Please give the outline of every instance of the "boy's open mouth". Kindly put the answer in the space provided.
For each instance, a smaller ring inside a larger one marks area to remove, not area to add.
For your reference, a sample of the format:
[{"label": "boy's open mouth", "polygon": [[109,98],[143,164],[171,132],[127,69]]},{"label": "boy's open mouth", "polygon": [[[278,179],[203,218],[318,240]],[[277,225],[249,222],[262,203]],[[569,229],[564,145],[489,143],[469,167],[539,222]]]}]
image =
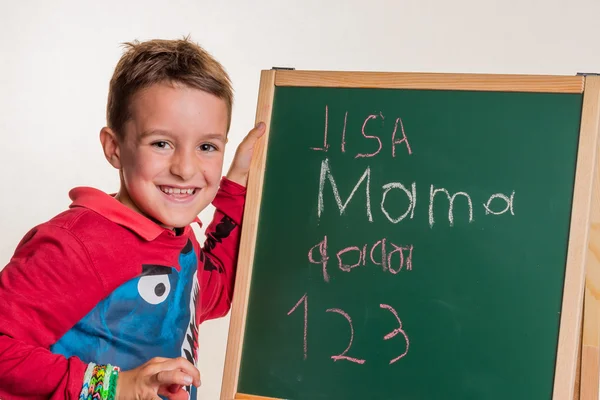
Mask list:
[{"label": "boy's open mouth", "polygon": [[178,197],[193,195],[196,193],[197,188],[193,187],[184,188],[180,188],[165,186],[158,186],[161,191],[166,194],[171,195],[175,195]]}]

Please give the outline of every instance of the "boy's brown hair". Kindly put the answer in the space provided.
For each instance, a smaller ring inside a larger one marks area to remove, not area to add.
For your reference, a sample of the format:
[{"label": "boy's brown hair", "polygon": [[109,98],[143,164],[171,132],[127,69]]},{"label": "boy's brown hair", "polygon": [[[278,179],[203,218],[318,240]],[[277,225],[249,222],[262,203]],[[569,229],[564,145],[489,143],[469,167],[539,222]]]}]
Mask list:
[{"label": "boy's brown hair", "polygon": [[129,107],[130,101],[136,92],[153,84],[164,82],[178,83],[210,93],[225,101],[228,111],[227,132],[230,128],[233,99],[233,91],[230,79],[223,66],[201,47],[187,37],[179,40],[166,40],[156,39],[143,42],[136,41],[125,43],[126,50],[117,64],[110,82],[107,106],[107,124],[116,134],[119,138],[123,139],[123,127],[126,121],[131,117]]}]

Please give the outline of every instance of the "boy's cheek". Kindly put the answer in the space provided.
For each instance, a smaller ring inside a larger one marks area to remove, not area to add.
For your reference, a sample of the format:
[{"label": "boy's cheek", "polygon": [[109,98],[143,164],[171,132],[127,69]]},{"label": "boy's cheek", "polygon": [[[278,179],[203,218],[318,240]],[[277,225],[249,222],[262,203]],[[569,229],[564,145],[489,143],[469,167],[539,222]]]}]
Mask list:
[{"label": "boy's cheek", "polygon": [[204,169],[203,172],[204,176],[207,177],[207,181],[209,179],[212,184],[215,184],[215,180],[217,181],[217,185],[221,177],[223,169],[223,160],[220,161],[220,162],[210,166]]}]

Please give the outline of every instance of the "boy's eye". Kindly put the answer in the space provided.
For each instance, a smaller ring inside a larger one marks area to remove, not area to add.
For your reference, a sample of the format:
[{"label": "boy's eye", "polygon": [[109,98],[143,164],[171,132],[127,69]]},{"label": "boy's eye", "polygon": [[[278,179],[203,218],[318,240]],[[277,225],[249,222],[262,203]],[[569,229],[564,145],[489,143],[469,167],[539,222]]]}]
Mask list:
[{"label": "boy's eye", "polygon": [[152,146],[161,149],[167,149],[171,147],[168,142],[164,141],[159,141],[152,143]]},{"label": "boy's eye", "polygon": [[203,144],[199,146],[200,150],[204,152],[209,152],[217,150],[217,149],[214,145],[210,144],[206,143],[208,144]]}]

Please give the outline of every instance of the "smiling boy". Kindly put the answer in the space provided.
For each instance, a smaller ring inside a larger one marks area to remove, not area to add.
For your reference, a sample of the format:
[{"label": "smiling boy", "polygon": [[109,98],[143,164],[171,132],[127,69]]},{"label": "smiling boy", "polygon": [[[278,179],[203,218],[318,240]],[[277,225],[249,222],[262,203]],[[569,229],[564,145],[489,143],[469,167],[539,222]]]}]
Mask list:
[{"label": "smiling boy", "polygon": [[[203,321],[224,316],[230,309],[249,164],[255,143],[265,131],[264,123],[256,126],[239,146],[226,178],[221,175],[231,116],[233,96],[229,77],[221,65],[197,45],[186,39],[131,43],[117,65],[109,89],[106,126],[101,130],[100,139],[106,160],[120,172],[120,191],[112,195],[84,186],[70,191],[72,202],[69,209],[25,234],[9,263],[0,273],[0,399],[123,399],[194,398],[201,378],[197,369],[197,328]],[[207,241],[201,248],[190,225],[211,201],[217,210],[206,231]]]}]

